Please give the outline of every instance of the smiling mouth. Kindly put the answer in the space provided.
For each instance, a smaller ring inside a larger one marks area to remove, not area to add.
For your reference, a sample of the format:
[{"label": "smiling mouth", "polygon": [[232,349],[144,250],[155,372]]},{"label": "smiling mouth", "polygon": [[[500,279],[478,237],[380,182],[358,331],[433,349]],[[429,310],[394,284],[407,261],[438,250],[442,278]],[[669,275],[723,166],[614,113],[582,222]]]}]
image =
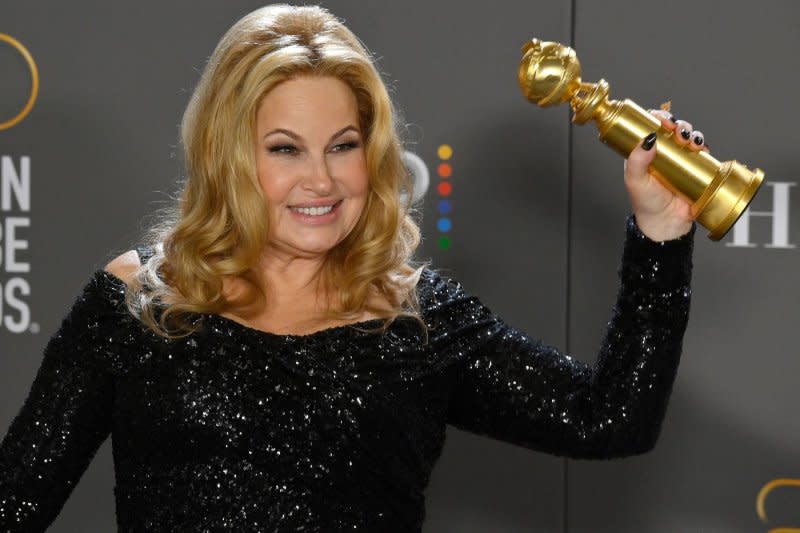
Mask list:
[{"label": "smiling mouth", "polygon": [[341,200],[333,204],[321,206],[307,207],[290,206],[289,209],[294,212],[302,215],[309,216],[322,216],[330,213],[341,204]]}]

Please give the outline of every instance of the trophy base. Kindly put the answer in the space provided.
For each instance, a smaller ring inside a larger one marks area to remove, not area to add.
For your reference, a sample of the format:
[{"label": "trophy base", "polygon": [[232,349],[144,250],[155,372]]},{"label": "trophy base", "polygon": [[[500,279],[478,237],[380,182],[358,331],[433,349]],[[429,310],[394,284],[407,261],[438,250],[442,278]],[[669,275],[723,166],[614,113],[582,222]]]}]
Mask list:
[{"label": "trophy base", "polygon": [[764,172],[758,168],[752,171],[736,161],[729,161],[722,164],[714,178],[698,200],[692,206],[692,214],[698,222],[709,230],[708,236],[711,240],[718,241],[726,235],[749,205],[759,188],[764,178]]}]

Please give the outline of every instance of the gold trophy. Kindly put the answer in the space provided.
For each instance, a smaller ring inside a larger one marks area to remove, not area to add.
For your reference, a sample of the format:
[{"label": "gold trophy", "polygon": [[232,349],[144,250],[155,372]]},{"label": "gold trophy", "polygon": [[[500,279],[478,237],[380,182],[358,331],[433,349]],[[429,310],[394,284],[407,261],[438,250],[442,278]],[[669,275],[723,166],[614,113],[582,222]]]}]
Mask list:
[{"label": "gold trophy", "polygon": [[674,142],[671,138],[674,133],[662,127],[661,121],[629,99],[622,101],[608,100],[609,84],[603,79],[596,83],[581,82],[581,67],[574,50],[557,42],[547,42],[533,39],[523,46],[523,54],[518,73],[520,86],[527,99],[542,107],[547,107],[569,102],[574,114],[573,122],[583,124],[592,119],[596,122],[601,140],[625,157],[651,132],[657,132],[657,155],[648,169],[662,184],[691,203],[692,216],[709,231],[709,238],[716,241],[726,234],[749,204],[762,182],[765,174],[759,169],[751,170],[737,161],[720,162],[705,151],[695,152]]}]

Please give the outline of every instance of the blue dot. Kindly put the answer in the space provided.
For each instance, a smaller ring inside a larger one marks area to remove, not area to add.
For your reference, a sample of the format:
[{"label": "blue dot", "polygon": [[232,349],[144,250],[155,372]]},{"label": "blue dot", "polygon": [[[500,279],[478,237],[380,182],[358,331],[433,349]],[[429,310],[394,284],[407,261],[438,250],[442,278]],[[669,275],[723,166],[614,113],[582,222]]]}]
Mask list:
[{"label": "blue dot", "polygon": [[440,232],[445,233],[449,232],[451,230],[452,226],[450,219],[446,218],[440,218],[438,221],[437,226]]},{"label": "blue dot", "polygon": [[439,212],[443,214],[447,214],[451,212],[452,208],[452,207],[449,200],[440,200],[438,205],[439,211]]}]

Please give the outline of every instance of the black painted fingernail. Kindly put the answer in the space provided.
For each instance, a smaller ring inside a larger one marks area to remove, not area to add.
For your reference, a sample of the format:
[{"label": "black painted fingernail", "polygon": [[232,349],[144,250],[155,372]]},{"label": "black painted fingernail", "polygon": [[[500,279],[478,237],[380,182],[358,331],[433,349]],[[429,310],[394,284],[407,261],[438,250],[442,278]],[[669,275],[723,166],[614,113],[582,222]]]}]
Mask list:
[{"label": "black painted fingernail", "polygon": [[655,144],[657,136],[656,132],[652,132],[643,140],[642,145],[643,149],[649,151]]},{"label": "black painted fingernail", "polygon": [[694,136],[693,141],[696,145],[701,146],[703,145],[704,141],[703,137],[699,136]]},{"label": "black painted fingernail", "polygon": [[670,114],[669,119],[671,121],[674,123],[677,123],[677,119],[678,120],[674,115]]},{"label": "black painted fingernail", "polygon": [[691,135],[689,131],[685,129],[681,129],[680,132],[681,136],[685,139],[687,140],[690,139]]}]

